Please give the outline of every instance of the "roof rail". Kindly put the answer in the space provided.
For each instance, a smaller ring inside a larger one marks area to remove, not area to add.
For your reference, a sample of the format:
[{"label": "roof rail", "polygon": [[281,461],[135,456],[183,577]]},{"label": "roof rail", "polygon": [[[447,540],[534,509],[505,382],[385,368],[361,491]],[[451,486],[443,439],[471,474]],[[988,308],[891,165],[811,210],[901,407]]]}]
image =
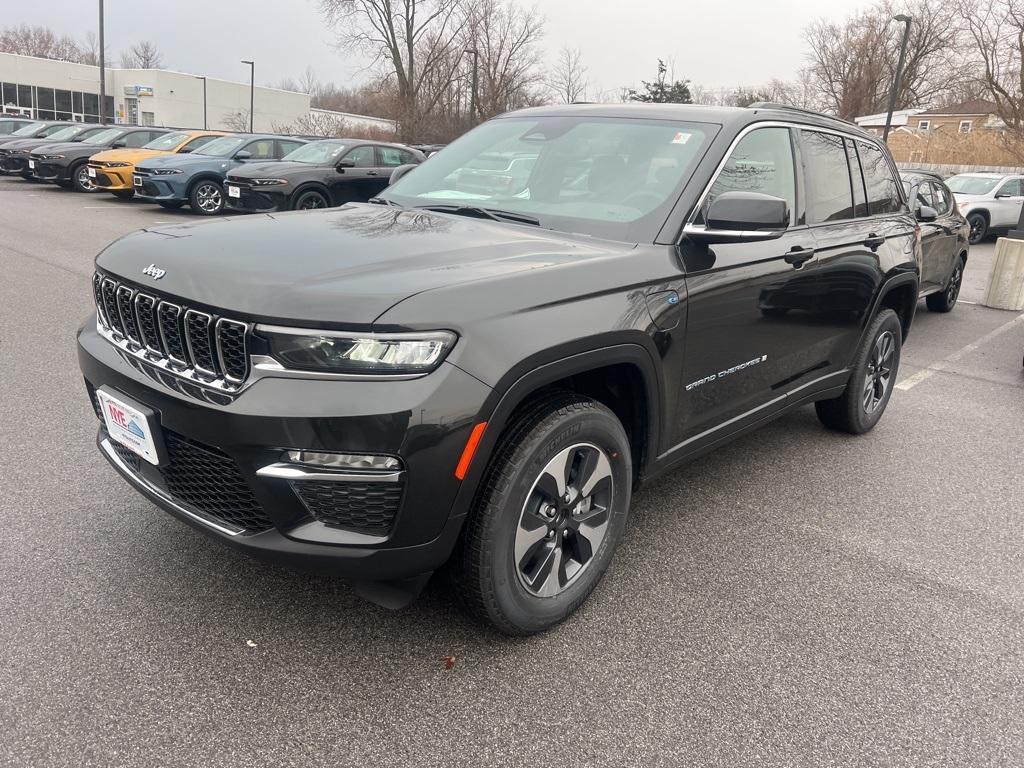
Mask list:
[{"label": "roof rail", "polygon": [[772,109],[799,112],[800,113],[822,117],[860,127],[854,122],[812,110],[774,102],[763,101],[753,103],[747,106],[750,109]]}]

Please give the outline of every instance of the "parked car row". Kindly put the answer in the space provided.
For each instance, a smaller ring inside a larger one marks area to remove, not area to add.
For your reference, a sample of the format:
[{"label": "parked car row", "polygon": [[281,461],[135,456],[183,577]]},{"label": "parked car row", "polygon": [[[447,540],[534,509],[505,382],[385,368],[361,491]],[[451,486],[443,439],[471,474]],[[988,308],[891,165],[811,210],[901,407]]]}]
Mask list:
[{"label": "parked car row", "polygon": [[188,205],[193,213],[209,217],[227,211],[243,213],[322,208],[369,200],[387,187],[392,171],[399,166],[418,164],[427,158],[422,151],[401,145],[357,139],[319,139],[267,134],[237,134],[205,130],[181,130],[136,126],[106,126],[58,121],[28,121],[3,118],[0,122],[0,174],[17,175],[31,182],[48,181],[84,193],[107,192],[121,199],[137,198],[172,210]]}]

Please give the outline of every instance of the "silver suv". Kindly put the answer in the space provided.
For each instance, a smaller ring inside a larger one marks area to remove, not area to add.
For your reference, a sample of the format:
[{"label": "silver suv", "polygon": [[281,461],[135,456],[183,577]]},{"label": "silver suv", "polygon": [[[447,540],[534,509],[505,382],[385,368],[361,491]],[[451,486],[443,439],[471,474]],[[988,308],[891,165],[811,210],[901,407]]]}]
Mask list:
[{"label": "silver suv", "polygon": [[970,244],[976,244],[993,230],[1004,230],[1017,226],[1024,201],[1024,176],[993,173],[967,173],[954,176],[945,182],[954,195],[959,209],[970,225]]}]

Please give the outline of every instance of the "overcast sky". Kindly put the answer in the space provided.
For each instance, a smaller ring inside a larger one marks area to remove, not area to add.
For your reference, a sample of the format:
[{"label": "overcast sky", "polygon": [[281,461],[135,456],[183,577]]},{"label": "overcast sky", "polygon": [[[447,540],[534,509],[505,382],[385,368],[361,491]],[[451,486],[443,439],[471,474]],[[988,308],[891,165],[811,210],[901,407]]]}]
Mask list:
[{"label": "overcast sky", "polygon": [[[675,75],[709,87],[755,85],[774,77],[789,79],[802,63],[805,47],[802,32],[808,22],[821,17],[840,18],[869,3],[858,0],[721,0],[711,3],[652,0],[539,0],[535,4],[547,19],[544,47],[552,58],[563,45],[580,48],[594,89],[610,91],[654,78],[658,56],[674,64]],[[105,0],[108,49],[115,63],[121,49],[142,38],[155,42],[162,53],[166,68],[230,79],[247,80],[248,70],[238,60],[255,58],[258,84],[272,84],[287,76],[297,76],[311,63],[321,79],[352,85],[366,76],[359,71],[367,62],[333,47],[331,33],[321,25],[316,0],[191,0]],[[1,25],[25,23],[46,25],[77,37],[97,28],[96,0],[48,0],[39,3],[6,1]]]}]

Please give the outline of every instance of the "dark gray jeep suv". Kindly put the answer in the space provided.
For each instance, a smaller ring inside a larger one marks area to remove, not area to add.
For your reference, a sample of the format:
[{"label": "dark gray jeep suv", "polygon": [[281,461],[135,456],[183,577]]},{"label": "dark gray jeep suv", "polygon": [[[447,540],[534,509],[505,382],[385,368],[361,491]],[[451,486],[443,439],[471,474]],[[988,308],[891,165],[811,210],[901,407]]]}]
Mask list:
[{"label": "dark gray jeep suv", "polygon": [[550,627],[570,615],[598,584],[624,534],[634,488],[792,409],[812,402],[826,427],[857,434],[871,430],[887,407],[918,298],[919,230],[884,144],[849,123],[771,104],[738,109],[672,105],[575,105],[524,110],[487,122],[404,175],[373,203],[215,223],[156,226],[120,239],[96,257],[96,311],[78,335],[79,360],[100,425],[99,449],[126,481],[170,514],[237,549],[290,564],[331,568],[371,598],[394,605],[414,597],[431,573],[447,562],[455,592],[468,609],[503,632],[526,634]]}]

